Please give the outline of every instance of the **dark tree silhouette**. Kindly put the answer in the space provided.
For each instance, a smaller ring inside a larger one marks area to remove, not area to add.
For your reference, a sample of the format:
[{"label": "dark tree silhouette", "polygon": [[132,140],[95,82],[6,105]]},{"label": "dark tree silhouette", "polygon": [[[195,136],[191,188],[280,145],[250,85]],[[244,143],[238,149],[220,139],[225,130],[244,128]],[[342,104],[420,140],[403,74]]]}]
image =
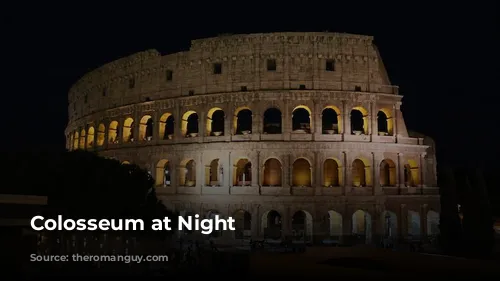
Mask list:
[{"label": "dark tree silhouette", "polygon": [[440,224],[440,231],[439,242],[442,249],[444,251],[451,254],[456,254],[461,250],[462,234],[462,229],[457,207],[458,203],[457,187],[453,170],[449,166],[445,166],[441,169],[440,178],[440,196],[441,201]]},{"label": "dark tree silhouette", "polygon": [[487,188],[483,178],[482,172],[479,169],[475,168],[463,172],[467,175],[464,181],[463,227],[466,245],[467,245],[467,254],[475,256],[487,256],[492,253],[494,244],[494,235],[492,214],[487,192]]}]

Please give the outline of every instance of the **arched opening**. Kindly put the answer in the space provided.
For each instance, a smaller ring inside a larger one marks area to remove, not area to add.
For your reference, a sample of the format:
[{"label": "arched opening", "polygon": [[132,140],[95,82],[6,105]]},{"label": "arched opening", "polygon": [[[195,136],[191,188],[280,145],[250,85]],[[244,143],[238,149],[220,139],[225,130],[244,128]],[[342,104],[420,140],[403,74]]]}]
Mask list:
[{"label": "arched opening", "polygon": [[330,210],[328,212],[328,221],[327,219],[328,227],[328,236],[332,239],[338,240],[342,236],[343,224],[342,215],[336,211]]},{"label": "arched opening", "polygon": [[432,210],[429,210],[427,214],[427,235],[430,236],[435,236],[439,234],[440,232],[440,226],[439,228],[440,222],[439,213],[436,212]]},{"label": "arched opening", "polygon": [[85,149],[86,139],[86,133],[84,129],[83,128],[80,132],[80,137],[79,148],[81,149]]},{"label": "arched opening", "polygon": [[233,124],[234,133],[237,135],[243,134],[244,135],[251,134],[252,130],[252,111],[247,107],[240,107],[235,110]]},{"label": "arched opening", "polygon": [[292,131],[295,133],[311,133],[311,113],[310,109],[304,106],[298,106],[293,110],[292,115]]},{"label": "arched opening", "polygon": [[262,221],[263,231],[265,238],[278,239],[282,238],[281,237],[282,222],[282,218],[280,214],[276,211],[274,210],[270,210],[272,211],[265,212],[262,217]]},{"label": "arched opening", "polygon": [[219,212],[215,210],[211,210],[206,213],[206,217],[204,218],[211,220],[214,227],[214,230],[207,236],[212,237],[218,237],[222,236],[222,230],[220,226],[219,229],[220,230],[215,230],[215,223],[217,218],[221,218],[221,216]]},{"label": "arched opening", "polygon": [[421,227],[420,216],[418,212],[410,210],[408,210],[408,215],[407,219],[408,225],[408,234],[411,238],[416,239],[420,238],[421,234]]},{"label": "arched opening", "polygon": [[197,137],[199,132],[199,121],[198,114],[194,111],[188,111],[183,114],[181,124],[181,134],[186,137]]},{"label": "arched opening", "polygon": [[122,161],[121,164],[124,165],[130,165],[132,164],[128,161]]},{"label": "arched opening", "polygon": [[357,241],[361,243],[370,243],[371,239],[371,217],[369,213],[365,211],[361,210],[358,210],[352,214],[352,234]]},{"label": "arched opening", "polygon": [[73,150],[74,148],[73,144],[74,140],[74,133],[70,133],[69,138],[68,146],[68,150]]},{"label": "arched opening", "polygon": [[105,125],[102,123],[100,123],[98,127],[97,138],[97,146],[101,147],[102,146],[104,145],[105,135]]},{"label": "arched opening", "polygon": [[380,184],[381,187],[389,187],[396,186],[397,181],[396,172],[396,166],[394,162],[390,159],[385,159],[381,161],[379,174]]},{"label": "arched opening", "polygon": [[298,187],[308,187],[312,186],[312,174],[311,176],[312,170],[309,161],[303,158],[298,158],[300,159],[295,160],[292,167],[292,185]]},{"label": "arched opening", "polygon": [[341,118],[340,111],[337,107],[333,106],[327,106],[322,112],[322,133],[325,134],[337,134],[342,133],[341,126],[341,121],[340,123]]},{"label": "arched opening", "polygon": [[263,186],[282,186],[282,167],[281,163],[278,159],[274,158],[270,158],[265,162],[264,167]]},{"label": "arched opening", "polygon": [[110,144],[114,144],[118,143],[118,139],[119,131],[118,132],[119,125],[117,121],[112,121],[109,126],[108,133],[108,143]]},{"label": "arched opening", "polygon": [[133,142],[134,140],[134,132],[133,128],[134,124],[134,120],[133,119],[129,117],[130,118],[125,119],[123,127],[123,137],[122,139],[124,143]]},{"label": "arched opening", "polygon": [[336,187],[341,185],[341,178],[340,167],[339,162],[335,159],[326,159],[323,165],[323,186],[326,187]]},{"label": "arched opening", "polygon": [[352,164],[352,185],[355,187],[360,187],[371,186],[370,167],[368,164],[368,161],[366,161],[359,159],[355,159]]},{"label": "arched opening", "polygon": [[280,110],[276,108],[269,108],[264,112],[263,125],[263,133],[266,134],[281,134],[282,132],[282,114]]},{"label": "arched opening", "polygon": [[237,210],[233,215],[233,217],[235,221],[235,238],[238,239],[242,239],[251,237],[252,233],[251,232],[252,218],[250,213],[244,210]]},{"label": "arched opening", "polygon": [[160,117],[159,122],[159,134],[160,138],[164,140],[173,138],[175,125],[174,124],[174,118],[172,114],[170,113],[165,113]]},{"label": "arched opening", "polygon": [[354,107],[351,111],[351,133],[355,135],[363,135],[361,134],[367,135],[368,133],[368,111],[362,107]]},{"label": "arched opening", "polygon": [[181,162],[181,167],[179,175],[180,186],[193,187],[196,185],[196,164],[194,160],[189,159]]},{"label": "arched opening", "polygon": [[157,163],[156,168],[156,186],[161,186],[166,187],[171,186],[171,174],[172,172],[170,167],[170,163],[167,159],[162,159]]},{"label": "arched opening", "polygon": [[93,126],[90,126],[87,131],[87,148],[93,148],[94,144],[95,134],[95,130]]},{"label": "arched opening", "polygon": [[292,233],[295,239],[300,240],[308,240],[312,238],[312,216],[307,212],[302,210],[294,213],[292,217]]},{"label": "arched opening", "polygon": [[219,136],[224,135],[224,131],[225,115],[224,111],[220,108],[213,108],[208,111],[207,117],[206,130],[208,136]]},{"label": "arched opening", "polygon": [[153,120],[151,116],[147,115],[146,115],[141,118],[139,126],[139,140],[144,141],[151,141],[153,137]]},{"label": "arched opening", "polygon": [[236,186],[249,186],[251,185],[252,177],[252,172],[251,174],[252,167],[251,162],[247,159],[240,159],[236,162],[235,167],[235,173],[233,176],[233,185]]},{"label": "arched opening", "polygon": [[392,136],[393,134],[393,120],[392,115],[390,110],[386,109],[380,109],[380,110],[377,114],[377,123],[378,131],[379,135],[388,135]]},{"label": "arched opening", "polygon": [[75,131],[74,133],[73,142],[73,149],[76,150],[79,148],[79,132]]},{"label": "arched opening", "polygon": [[397,230],[398,228],[397,223],[398,221],[396,213],[387,210],[381,213],[382,217],[383,218],[381,218],[384,223],[384,227],[383,232],[385,236],[385,237],[396,238],[398,234]]},{"label": "arched opening", "polygon": [[215,159],[211,161],[209,167],[208,165],[208,170],[206,174],[206,183],[204,183],[208,186],[220,186],[221,184],[222,176],[221,171],[222,173],[221,168],[219,165],[219,159]]},{"label": "arched opening", "polygon": [[408,162],[404,167],[404,178],[405,186],[408,187],[417,187],[419,184],[419,168],[416,161],[412,160],[408,160]]}]

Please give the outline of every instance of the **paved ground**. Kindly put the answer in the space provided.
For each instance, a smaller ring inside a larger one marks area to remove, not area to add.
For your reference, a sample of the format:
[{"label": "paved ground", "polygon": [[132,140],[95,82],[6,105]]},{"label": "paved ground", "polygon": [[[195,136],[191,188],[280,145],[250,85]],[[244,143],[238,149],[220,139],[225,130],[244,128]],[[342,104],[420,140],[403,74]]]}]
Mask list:
[{"label": "paved ground", "polygon": [[312,277],[326,276],[339,277],[367,277],[377,280],[382,277],[386,280],[400,279],[409,280],[421,280],[425,278],[439,277],[452,278],[458,277],[465,278],[493,278],[500,273],[500,263],[496,261],[484,261],[426,254],[394,252],[390,250],[367,248],[309,248],[304,254],[280,254],[262,253],[251,256],[250,271],[257,276],[269,276],[270,274],[279,276]]}]

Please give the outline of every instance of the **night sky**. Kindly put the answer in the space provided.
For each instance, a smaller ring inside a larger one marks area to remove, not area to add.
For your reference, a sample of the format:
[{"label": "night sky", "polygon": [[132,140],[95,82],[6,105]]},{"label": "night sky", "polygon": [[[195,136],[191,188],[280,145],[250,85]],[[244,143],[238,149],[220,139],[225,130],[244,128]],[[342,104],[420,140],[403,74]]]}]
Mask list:
[{"label": "night sky", "polygon": [[[309,1],[287,8],[275,8],[271,5],[245,4],[239,1],[210,10],[197,4],[190,7],[171,6],[138,6],[126,12],[117,7],[76,7],[45,6],[5,10],[7,23],[3,25],[3,64],[7,87],[2,89],[4,123],[2,149],[13,151],[52,151],[64,149],[64,131],[67,121],[67,94],[70,87],[85,73],[101,65],[127,55],[153,47],[163,53],[177,52],[188,48],[191,40],[226,33],[240,33],[294,31],[324,31],[354,33],[374,36],[392,83],[400,86],[400,94],[404,96],[402,109],[408,128],[432,136],[438,144],[438,162],[488,164],[498,153],[494,122],[499,112],[495,109],[498,80],[496,29],[494,4],[460,4],[446,5],[435,2],[431,5],[411,5],[405,1],[396,6],[380,6],[361,4],[341,7],[333,1],[315,4]],[[245,12],[251,6],[253,11]]]}]

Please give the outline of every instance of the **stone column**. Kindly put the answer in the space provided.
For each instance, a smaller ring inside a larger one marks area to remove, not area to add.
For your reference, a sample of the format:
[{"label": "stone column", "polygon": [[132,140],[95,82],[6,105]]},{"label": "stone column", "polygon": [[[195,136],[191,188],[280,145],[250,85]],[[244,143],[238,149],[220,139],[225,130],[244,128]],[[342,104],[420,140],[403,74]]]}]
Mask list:
[{"label": "stone column", "polygon": [[204,183],[203,184],[204,176],[205,172],[204,169],[199,169],[204,166],[203,159],[203,153],[199,153],[197,158],[195,158],[196,176],[196,185],[195,183],[196,192],[197,194],[201,194],[202,187]]},{"label": "stone column", "polygon": [[226,136],[231,136],[234,132],[232,124],[233,118],[235,118],[236,117],[230,118],[229,116],[233,116],[231,115],[228,116],[228,113],[225,110],[224,112],[224,130],[223,135]]},{"label": "stone column", "polygon": [[[425,160],[426,153],[423,153],[419,155],[419,162],[420,160],[419,167],[420,175],[420,180],[419,185],[420,183],[420,188],[422,188],[426,187],[427,168],[427,164]],[[423,193],[423,190],[422,191]]]},{"label": "stone column", "polygon": [[173,114],[174,116],[174,134],[173,139],[177,141],[183,138],[185,138],[186,137],[182,135],[182,130],[181,132],[182,126],[182,114],[180,108],[179,103],[176,103],[175,106]]},{"label": "stone column", "polygon": [[377,156],[376,158],[374,153],[373,156],[373,195],[377,195],[382,193],[382,190],[380,186],[380,162]]},{"label": "stone column", "polygon": [[352,133],[350,115],[350,108],[344,101],[343,104],[343,119],[342,117],[343,123],[343,130],[344,134],[351,135]]},{"label": "stone column", "polygon": [[406,239],[406,238],[408,234],[408,212],[406,204],[401,204],[400,207],[400,216],[399,214],[400,220],[399,218],[400,223],[398,227],[399,229],[399,233],[402,238]]},{"label": "stone column", "polygon": [[207,120],[206,113],[203,109],[198,116],[199,120],[198,121],[199,125],[198,130],[198,138],[200,143],[202,143],[204,140],[206,132],[206,124]]},{"label": "stone column", "polygon": [[159,127],[160,123],[159,119],[160,117],[157,111],[155,111],[152,115],[152,141],[149,141],[156,144],[160,139],[161,141],[161,137],[159,133]]},{"label": "stone column", "polygon": [[423,204],[422,203],[420,212],[421,230],[421,234],[422,238],[427,237],[428,230],[427,227],[427,218],[428,206],[427,204]]},{"label": "stone column", "polygon": [[372,135],[378,135],[378,109],[376,105],[374,104],[372,104],[372,112],[371,116],[372,116],[371,128]]},{"label": "stone column", "polygon": [[405,188],[404,177],[404,158],[402,153],[398,153],[397,166],[397,172],[398,186],[401,190],[401,188]]}]

